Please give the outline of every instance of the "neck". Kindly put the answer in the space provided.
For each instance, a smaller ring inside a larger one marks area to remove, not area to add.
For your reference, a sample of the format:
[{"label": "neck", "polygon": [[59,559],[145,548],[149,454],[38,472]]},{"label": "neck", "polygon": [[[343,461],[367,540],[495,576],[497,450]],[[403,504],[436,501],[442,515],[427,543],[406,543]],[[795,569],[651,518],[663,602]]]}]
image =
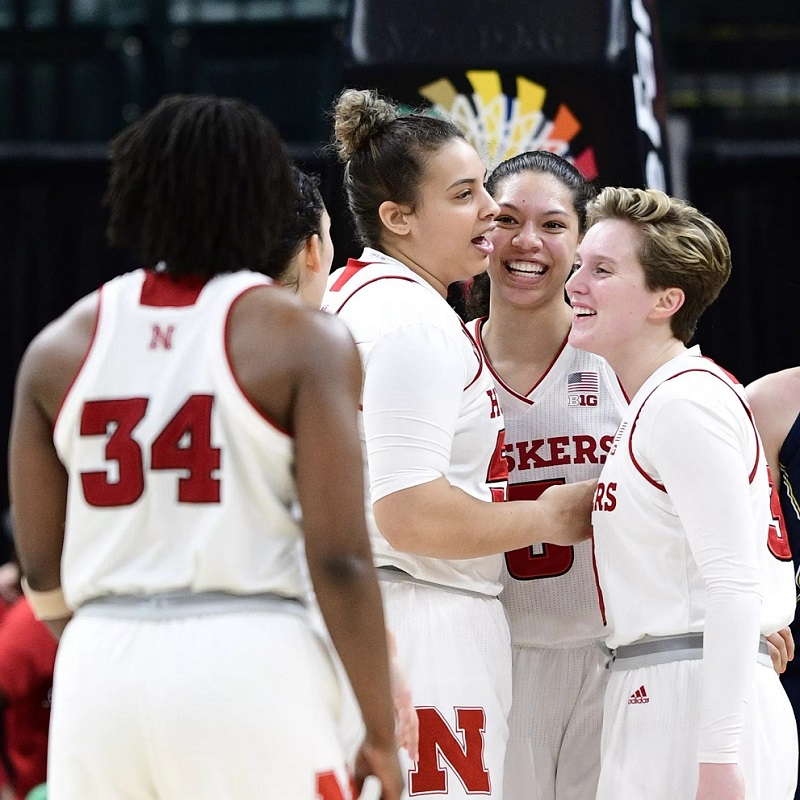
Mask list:
[{"label": "neck", "polygon": [[448,293],[448,284],[438,277],[430,272],[421,264],[402,249],[389,242],[381,242],[380,250],[387,255],[399,261],[418,276],[431,285],[442,297],[446,298]]},{"label": "neck", "polygon": [[608,359],[609,363],[620,381],[628,397],[632,398],[655,371],[672,359],[686,352],[686,346],[680,341],[670,336],[670,339],[646,343],[640,339],[631,343],[630,347],[615,353],[613,357]]},{"label": "neck", "polygon": [[549,305],[538,308],[527,308],[506,304],[492,295],[490,302],[490,314],[482,329],[482,339],[485,350],[495,370],[506,383],[517,391],[526,391],[540,380],[563,346],[571,328],[572,313],[570,307],[559,298]]}]

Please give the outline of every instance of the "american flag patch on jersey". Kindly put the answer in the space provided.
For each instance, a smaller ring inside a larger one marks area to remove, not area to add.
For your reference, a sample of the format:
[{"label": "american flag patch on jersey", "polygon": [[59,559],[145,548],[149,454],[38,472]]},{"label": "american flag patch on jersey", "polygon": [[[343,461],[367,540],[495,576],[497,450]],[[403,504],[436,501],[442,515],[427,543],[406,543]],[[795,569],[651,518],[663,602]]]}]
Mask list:
[{"label": "american flag patch on jersey", "polygon": [[588,371],[569,373],[567,381],[568,395],[583,394],[597,394],[599,391],[599,373]]}]

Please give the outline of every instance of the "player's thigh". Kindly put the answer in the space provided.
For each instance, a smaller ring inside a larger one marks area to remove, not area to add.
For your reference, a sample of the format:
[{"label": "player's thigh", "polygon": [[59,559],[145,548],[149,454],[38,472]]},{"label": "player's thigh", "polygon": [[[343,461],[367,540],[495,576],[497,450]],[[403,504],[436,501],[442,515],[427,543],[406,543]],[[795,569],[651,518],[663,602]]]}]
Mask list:
[{"label": "player's thigh", "polygon": [[134,623],[103,620],[78,616],[69,623],[61,639],[55,664],[48,754],[48,796],[57,800],[83,800],[90,797],[102,797],[111,800],[148,800],[154,797],[146,741],[141,735],[143,691],[146,687],[148,664],[135,644],[136,632]]},{"label": "player's thigh", "polygon": [[600,741],[603,701],[608,672],[605,668],[605,656],[596,645],[562,649],[514,647],[514,668],[512,709],[509,719],[510,737],[506,757],[505,800],[544,800],[594,797],[599,769]]},{"label": "player's thigh", "polygon": [[420,760],[415,766],[401,753],[406,768],[410,793],[432,796],[469,797],[480,793],[499,798],[502,794],[503,766],[508,734],[507,718],[511,702],[511,645],[506,618],[499,601],[401,582],[386,582],[382,584],[387,621],[397,640],[399,658],[406,672],[420,720]]},{"label": "player's thigh", "polygon": [[[319,793],[327,800],[335,785],[342,794],[348,785],[343,750],[337,736],[338,692],[330,660],[319,640],[302,620],[284,613],[252,613],[176,621],[175,627],[185,646],[172,649],[173,664],[165,663],[152,708],[161,746],[154,760],[163,800],[235,800],[247,798],[292,798],[317,800]],[[184,653],[201,638],[204,643],[192,659]],[[176,743],[181,755],[176,765],[172,757]]]},{"label": "player's thigh", "polygon": [[601,767],[596,800],[677,800],[694,797],[697,784],[697,757],[698,725],[701,696],[700,688],[701,660],[674,662],[636,669],[612,672],[606,689],[601,746]]},{"label": "player's thigh", "polygon": [[[193,797],[199,800],[236,800],[253,797],[327,798],[318,785],[347,787],[343,753],[335,733],[337,691],[325,652],[300,618],[278,613],[212,615],[181,620],[111,623],[107,620],[86,620],[79,656],[98,655],[85,640],[105,641],[105,669],[91,671],[71,683],[81,691],[73,694],[68,711],[83,703],[89,710],[82,718],[94,734],[81,733],[79,716],[54,729],[57,743],[74,738],[68,754],[79,752],[88,769],[77,768],[73,759],[59,772],[64,773],[65,800],[94,796],[118,800],[150,797],[155,786],[159,800]],[[115,635],[124,646],[113,647]],[[87,780],[93,788],[86,794]]]},{"label": "player's thigh", "polygon": [[607,657],[595,644],[575,650],[573,658],[582,662],[583,681],[574,702],[572,713],[569,719],[559,755],[556,779],[556,800],[583,800],[595,797],[599,776],[604,700],[610,671],[605,668]]}]

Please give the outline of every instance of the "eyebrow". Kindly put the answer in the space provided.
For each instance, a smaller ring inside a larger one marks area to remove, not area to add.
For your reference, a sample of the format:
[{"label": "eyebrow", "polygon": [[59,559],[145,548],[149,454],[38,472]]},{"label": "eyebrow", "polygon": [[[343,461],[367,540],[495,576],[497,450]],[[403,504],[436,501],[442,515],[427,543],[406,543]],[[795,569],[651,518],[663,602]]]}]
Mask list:
[{"label": "eyebrow", "polygon": [[[543,216],[557,215],[566,216],[570,215],[568,210],[562,209],[552,209],[543,212]],[[499,200],[497,199],[498,205],[518,212],[521,210],[518,206],[512,203]]]},{"label": "eyebrow", "polygon": [[479,182],[473,178],[463,178],[453,182],[448,188],[448,192],[451,189],[456,187],[460,185],[468,184],[473,185]]}]

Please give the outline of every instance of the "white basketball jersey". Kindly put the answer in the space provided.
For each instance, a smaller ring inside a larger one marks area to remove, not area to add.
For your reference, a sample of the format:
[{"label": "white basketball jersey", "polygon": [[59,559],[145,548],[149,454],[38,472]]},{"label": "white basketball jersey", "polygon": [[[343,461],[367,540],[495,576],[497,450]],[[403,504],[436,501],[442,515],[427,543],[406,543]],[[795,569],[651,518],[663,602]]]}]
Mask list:
[{"label": "white basketball jersey", "polygon": [[[674,397],[697,398],[697,404],[684,413],[703,414],[703,426],[710,436],[735,445],[750,469],[749,496],[760,579],[762,633],[769,634],[789,624],[794,615],[795,601],[791,555],[777,504],[777,494],[772,493],[763,448],[755,428],[743,387],[714,362],[699,356],[698,347],[672,359],[653,373],[633,398],[616,435],[598,485],[592,518],[599,584],[607,621],[607,645],[613,649],[646,636],[668,636],[704,630],[706,590],[678,513],[645,447],[663,401]],[[693,476],[705,473],[693,470],[692,447],[703,445],[686,440],[685,483],[691,491]],[[698,488],[693,501],[702,507],[704,489]],[[721,494],[729,490],[725,481],[712,488]],[[674,435],[679,443],[682,431],[675,429]]]},{"label": "white basketball jersey", "polygon": [[300,595],[298,540],[301,532],[290,511],[296,500],[292,439],[249,402],[234,376],[226,348],[226,326],[232,305],[245,291],[271,283],[265,276],[247,272],[219,275],[204,285],[173,281],[163,274],[138,270],[106,283],[100,290],[98,316],[91,347],[55,421],[54,443],[69,476],[65,541],[62,563],[63,587],[68,604],[74,609],[90,598],[107,594],[150,594],[171,591],[225,591],[242,594],[270,592],[292,597]]},{"label": "white basketball jersey", "polygon": [[[323,302],[323,309],[336,314],[346,323],[358,346],[366,373],[369,369],[372,350],[382,337],[404,326],[419,323],[442,330],[456,343],[472,373],[463,389],[446,478],[453,485],[482,501],[505,500],[508,470],[502,457],[504,424],[494,385],[479,350],[456,313],[439,293],[399,261],[368,248],[359,261],[351,259],[346,267],[332,273]],[[379,534],[368,502],[368,518],[376,566],[396,566],[418,579],[495,596],[500,590],[501,554],[471,559],[443,559],[419,556],[396,550]],[[367,462],[367,487],[370,482]],[[363,424],[360,432],[365,443]]]},{"label": "white basketball jersey", "polygon": [[[547,487],[598,477],[627,402],[617,379],[603,358],[565,345],[541,380],[524,397],[507,387],[486,358],[496,385],[506,424],[506,458],[509,468],[509,499],[535,500]],[[506,553],[501,599],[507,611],[514,645],[533,647],[577,647],[602,637],[604,629],[599,602],[590,540],[575,546],[535,545]],[[483,351],[481,332],[484,319],[471,321],[467,326]]]}]

